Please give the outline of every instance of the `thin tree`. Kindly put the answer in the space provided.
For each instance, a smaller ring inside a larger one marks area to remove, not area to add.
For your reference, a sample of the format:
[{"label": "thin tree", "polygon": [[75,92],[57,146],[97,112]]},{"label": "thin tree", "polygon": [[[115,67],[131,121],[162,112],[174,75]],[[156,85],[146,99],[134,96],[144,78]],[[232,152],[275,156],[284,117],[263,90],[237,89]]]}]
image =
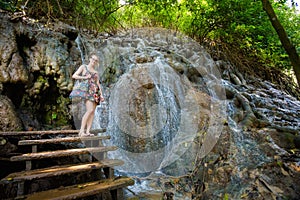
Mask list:
[{"label": "thin tree", "polygon": [[293,46],[293,45],[289,39],[287,34],[284,28],[278,19],[271,4],[269,0],[262,0],[263,8],[266,12],[271,22],[273,27],[276,31],[283,46],[288,55],[292,65],[297,81],[299,87],[300,85],[300,59],[298,54],[297,53],[295,46]]}]

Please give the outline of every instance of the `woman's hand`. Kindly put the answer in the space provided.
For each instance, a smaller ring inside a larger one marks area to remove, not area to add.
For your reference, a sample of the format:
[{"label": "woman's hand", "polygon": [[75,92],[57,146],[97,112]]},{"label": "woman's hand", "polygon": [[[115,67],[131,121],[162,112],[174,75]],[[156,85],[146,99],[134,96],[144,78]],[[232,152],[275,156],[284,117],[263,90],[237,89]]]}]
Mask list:
[{"label": "woman's hand", "polygon": [[103,96],[102,95],[101,93],[100,98],[100,102],[103,102],[105,100]]},{"label": "woman's hand", "polygon": [[91,78],[91,74],[89,74],[85,76],[85,79],[90,79]]}]

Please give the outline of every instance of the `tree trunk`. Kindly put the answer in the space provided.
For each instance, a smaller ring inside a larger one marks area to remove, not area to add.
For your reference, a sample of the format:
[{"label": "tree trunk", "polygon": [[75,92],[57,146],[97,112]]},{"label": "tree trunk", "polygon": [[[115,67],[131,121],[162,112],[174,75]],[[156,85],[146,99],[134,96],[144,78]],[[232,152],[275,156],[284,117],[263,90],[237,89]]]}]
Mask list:
[{"label": "tree trunk", "polygon": [[288,55],[290,60],[295,74],[297,79],[298,86],[300,86],[300,59],[298,54],[297,53],[296,49],[292,44],[288,37],[286,32],[284,28],[279,21],[269,0],[262,0],[263,8],[266,12],[271,22],[273,27],[276,31],[283,46]]}]

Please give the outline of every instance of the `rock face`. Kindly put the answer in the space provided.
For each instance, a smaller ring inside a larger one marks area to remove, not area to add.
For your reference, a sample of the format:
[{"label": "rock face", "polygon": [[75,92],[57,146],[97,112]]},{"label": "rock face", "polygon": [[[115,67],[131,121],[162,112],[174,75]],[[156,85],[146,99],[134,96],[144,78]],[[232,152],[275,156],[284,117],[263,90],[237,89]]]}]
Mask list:
[{"label": "rock face", "polygon": [[5,97],[7,96],[0,95],[0,117],[1,115],[0,122],[0,127],[1,127],[3,131],[18,130],[22,130],[22,123],[17,113],[16,113],[14,105],[12,103],[9,98]]},{"label": "rock face", "polygon": [[[79,64],[80,58],[80,53],[76,47],[75,40],[77,36],[77,31],[71,27],[64,25],[58,25],[51,30],[38,23],[26,18],[11,20],[10,16],[4,13],[0,13],[1,22],[0,27],[0,82],[2,86],[2,94],[8,97],[13,103],[16,109],[21,115],[23,122],[23,129],[37,129],[41,127],[36,123],[27,123],[30,121],[36,121],[36,119],[31,119],[30,115],[24,116],[24,113],[30,113],[36,116],[40,123],[54,127],[70,123],[71,116],[66,106],[69,104],[68,93],[72,88],[73,82],[70,76]],[[53,30],[60,28],[60,32]],[[4,130],[1,125],[0,130]],[[11,130],[15,130],[13,126]]]}]

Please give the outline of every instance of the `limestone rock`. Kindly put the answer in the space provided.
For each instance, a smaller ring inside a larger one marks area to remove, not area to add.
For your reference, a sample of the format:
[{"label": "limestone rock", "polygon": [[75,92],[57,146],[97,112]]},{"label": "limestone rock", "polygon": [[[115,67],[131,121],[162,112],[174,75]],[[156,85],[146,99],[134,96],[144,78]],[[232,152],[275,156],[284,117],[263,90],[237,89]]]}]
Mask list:
[{"label": "limestone rock", "polygon": [[17,46],[16,39],[14,36],[14,30],[13,26],[8,20],[7,16],[1,16],[4,14],[0,13],[1,17],[0,31],[0,61],[1,59],[0,66],[0,82],[8,82],[10,79],[10,75],[8,69],[7,70],[10,61],[14,52],[17,52]]},{"label": "limestone rock", "polygon": [[22,125],[21,121],[18,116],[15,110],[15,108],[10,99],[5,96],[1,95],[0,96],[0,131],[7,131],[16,130],[20,130],[22,129]]}]

